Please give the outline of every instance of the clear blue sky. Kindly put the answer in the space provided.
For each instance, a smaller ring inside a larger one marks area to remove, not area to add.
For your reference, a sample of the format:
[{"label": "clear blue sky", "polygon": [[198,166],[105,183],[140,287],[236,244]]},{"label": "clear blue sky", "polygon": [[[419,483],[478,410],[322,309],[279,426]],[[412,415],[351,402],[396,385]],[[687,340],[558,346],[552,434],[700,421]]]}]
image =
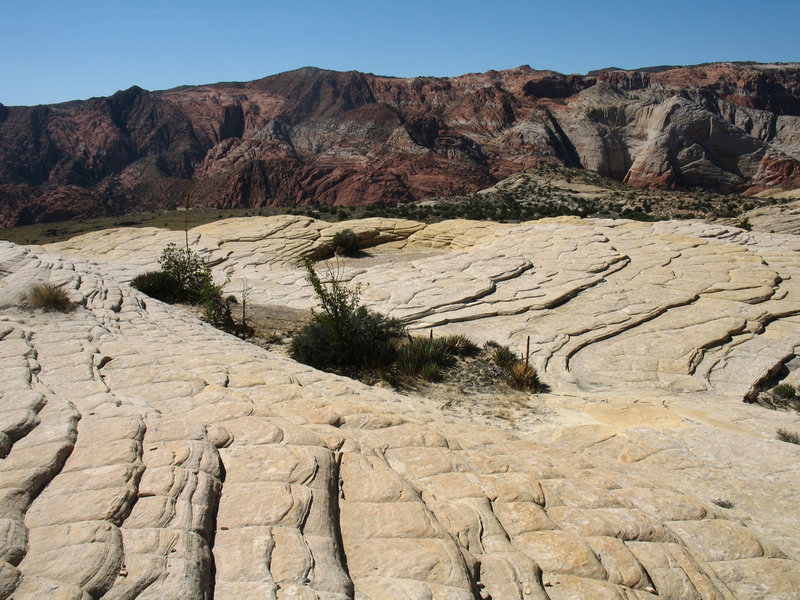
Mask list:
[{"label": "clear blue sky", "polygon": [[530,64],[533,68],[578,73],[609,66],[628,68],[665,64],[689,64],[725,60],[800,62],[800,0],[752,2],[739,0],[650,2],[646,0],[613,2],[514,0],[439,0],[392,2],[377,0],[305,1],[207,0],[59,0],[3,0],[0,16],[0,102],[9,105],[49,103],[107,95],[135,84],[151,90],[222,81],[246,81],[305,66],[400,76],[434,75],[447,76]]}]

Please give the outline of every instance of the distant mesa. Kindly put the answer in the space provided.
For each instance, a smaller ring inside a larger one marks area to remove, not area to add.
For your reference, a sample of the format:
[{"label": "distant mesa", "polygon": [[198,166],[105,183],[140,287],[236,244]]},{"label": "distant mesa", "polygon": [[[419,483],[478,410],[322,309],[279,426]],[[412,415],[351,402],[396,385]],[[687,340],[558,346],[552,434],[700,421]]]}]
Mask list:
[{"label": "distant mesa", "polygon": [[475,192],[540,162],[588,169],[642,188],[692,188],[753,194],[768,188],[800,187],[800,74],[799,64],[717,63],[687,67],[659,66],[627,71],[612,67],[577,76],[520,68],[446,78],[397,78],[308,67],[251,81],[180,87],[155,93],[135,86],[108,97],[33,107],[0,105],[0,227],[177,206],[191,180],[193,204],[227,208],[320,203],[342,206],[413,201],[432,196]]}]

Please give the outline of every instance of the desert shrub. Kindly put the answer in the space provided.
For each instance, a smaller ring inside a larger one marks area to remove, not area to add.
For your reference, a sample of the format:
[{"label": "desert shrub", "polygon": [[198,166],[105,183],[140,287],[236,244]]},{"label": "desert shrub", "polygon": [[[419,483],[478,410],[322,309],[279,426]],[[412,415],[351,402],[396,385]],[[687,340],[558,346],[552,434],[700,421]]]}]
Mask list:
[{"label": "desert shrub", "polygon": [[180,295],[180,289],[178,283],[172,274],[160,270],[158,271],[149,271],[136,276],[131,282],[131,286],[151,297],[169,303],[174,303]]},{"label": "desert shrub", "polygon": [[425,365],[434,365],[439,369],[452,365],[454,361],[454,356],[445,338],[437,338],[415,337],[410,342],[399,349],[396,362],[398,370],[404,375],[413,376],[420,376],[429,381],[436,380],[423,376],[423,370],[433,373],[432,368]]},{"label": "desert shrub", "polygon": [[447,336],[443,338],[451,353],[457,356],[467,357],[477,355],[480,351],[480,349],[474,342],[464,335],[458,334],[456,335]]},{"label": "desert shrub", "polygon": [[360,243],[358,235],[351,229],[343,229],[335,233],[332,240],[332,244],[333,250],[335,255],[353,256],[357,255],[360,249]]},{"label": "desert shrub", "polygon": [[727,499],[721,498],[713,499],[712,498],[712,502],[717,506],[727,509],[731,509],[735,506],[733,502]]},{"label": "desert shrub", "polygon": [[30,307],[48,311],[68,312],[74,308],[74,304],[70,300],[66,291],[63,287],[52,284],[41,284],[33,287],[28,291],[25,297],[26,302]]},{"label": "desert shrub", "polygon": [[527,363],[521,361],[517,361],[508,369],[508,385],[514,389],[522,391],[531,391],[535,392],[540,390],[541,384],[536,370]]},{"label": "desert shrub", "polygon": [[793,399],[796,395],[796,389],[793,385],[786,383],[782,383],[774,388],[773,393],[778,397],[782,399]]},{"label": "desert shrub", "polygon": [[360,304],[360,288],[350,290],[339,277],[329,271],[328,283],[323,284],[310,261],[305,261],[307,279],[314,289],[321,311],[312,311],[312,320],[293,336],[289,351],[291,358],[320,369],[333,368],[343,369],[376,367],[387,364],[393,360],[396,352],[396,340],[404,335],[405,329],[401,322],[370,310]]},{"label": "desert shrub", "polygon": [[222,285],[210,283],[205,289],[202,302],[203,310],[203,319],[218,328],[231,332],[235,332],[237,328],[231,313],[230,302],[229,298],[224,298],[222,294]]},{"label": "desert shrub", "polygon": [[203,306],[203,319],[221,329],[231,332],[238,331],[230,311],[230,298],[223,298],[223,288],[229,278],[222,284],[216,284],[213,279],[210,265],[198,254],[187,248],[179,248],[174,244],[169,244],[163,251],[159,261],[162,270],[143,273],[132,280],[131,285],[149,296],[168,303],[180,302]]},{"label": "desert shrub", "polygon": [[792,432],[782,428],[777,430],[777,438],[782,441],[794,444],[800,445],[800,433]]},{"label": "desert shrub", "polygon": [[179,248],[174,244],[169,244],[163,251],[159,260],[160,270],[147,272],[136,277],[131,281],[131,285],[140,291],[154,298],[170,303],[181,302],[192,304],[201,304],[216,292],[221,293],[221,286],[215,286],[212,276],[210,267],[206,261],[196,253],[187,248]]},{"label": "desert shrub", "polygon": [[187,248],[179,248],[174,244],[169,244],[163,251],[159,261],[162,271],[174,280],[177,293],[176,302],[185,302],[193,304],[200,304],[211,294],[215,291],[210,265],[198,254]]}]

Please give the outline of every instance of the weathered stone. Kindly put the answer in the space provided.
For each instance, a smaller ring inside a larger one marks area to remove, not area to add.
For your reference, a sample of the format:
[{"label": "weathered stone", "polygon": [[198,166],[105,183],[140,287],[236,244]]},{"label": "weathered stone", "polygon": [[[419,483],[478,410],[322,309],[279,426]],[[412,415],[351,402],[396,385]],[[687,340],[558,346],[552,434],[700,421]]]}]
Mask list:
[{"label": "weathered stone", "polygon": [[[342,261],[343,277],[365,286],[364,300],[372,307],[405,317],[410,327],[508,342],[518,352],[531,335],[531,360],[552,390],[510,410],[508,422],[485,417],[482,409],[501,406],[502,394],[471,405],[468,393],[448,392],[451,406],[319,372],[211,328],[187,315],[117,284],[155,260],[159,251],[147,232],[120,230],[110,240],[96,234],[69,241],[70,260],[0,242],[0,259],[15,267],[0,275],[0,290],[21,288],[32,277],[72,281],[91,302],[66,317],[19,311],[10,303],[0,313],[0,372],[8,383],[0,398],[8,456],[0,462],[0,586],[7,597],[126,598],[234,598],[258,593],[268,598],[499,598],[792,598],[799,575],[796,447],[773,439],[777,427],[800,429],[798,418],[740,402],[757,381],[800,347],[800,266],[793,237],[755,234],[707,224],[553,220],[516,225],[448,223],[426,226],[385,221],[369,224],[369,239],[393,239],[362,258]],[[300,270],[284,261],[297,239],[312,249],[333,231],[326,224],[285,217],[252,221],[264,228],[257,242],[243,240],[245,221],[209,225],[194,237],[223,268],[231,266],[264,285],[253,289],[254,299],[310,306],[314,298]],[[270,259],[248,248],[262,242],[276,251]],[[78,252],[105,262],[89,264]]]}]

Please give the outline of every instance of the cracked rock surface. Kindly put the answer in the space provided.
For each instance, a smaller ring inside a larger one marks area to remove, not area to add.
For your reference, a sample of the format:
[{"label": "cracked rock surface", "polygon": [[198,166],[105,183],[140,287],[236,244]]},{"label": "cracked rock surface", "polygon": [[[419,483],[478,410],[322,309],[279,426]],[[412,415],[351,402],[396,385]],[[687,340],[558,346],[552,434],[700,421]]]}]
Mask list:
[{"label": "cracked rock surface", "polygon": [[[243,278],[252,286],[250,301],[310,308],[314,298],[295,262],[300,255],[322,256],[335,229],[347,226],[357,231],[368,248],[362,257],[334,264],[344,278],[362,285],[365,303],[405,320],[413,330],[466,333],[478,340],[496,339],[519,350],[531,335],[532,360],[553,390],[516,409],[504,423],[462,405],[456,390],[450,407],[317,371],[213,329],[182,312],[133,291],[125,282],[153,265],[166,242],[180,243],[184,233],[135,228],[90,234],[44,248],[0,245],[0,598],[359,598],[552,598],[800,598],[799,447],[773,439],[777,427],[800,430],[800,418],[741,402],[764,379],[793,357],[800,342],[799,244],[792,235],[758,234],[700,223],[642,223],[561,219],[514,225],[453,221],[432,225],[381,218],[333,225],[295,216],[220,222],[191,230],[192,242],[222,270],[233,267],[230,292],[240,291]],[[68,314],[33,312],[18,308],[20,294],[39,281],[63,284],[79,307]],[[728,510],[712,502],[722,497],[732,502]]]}]

